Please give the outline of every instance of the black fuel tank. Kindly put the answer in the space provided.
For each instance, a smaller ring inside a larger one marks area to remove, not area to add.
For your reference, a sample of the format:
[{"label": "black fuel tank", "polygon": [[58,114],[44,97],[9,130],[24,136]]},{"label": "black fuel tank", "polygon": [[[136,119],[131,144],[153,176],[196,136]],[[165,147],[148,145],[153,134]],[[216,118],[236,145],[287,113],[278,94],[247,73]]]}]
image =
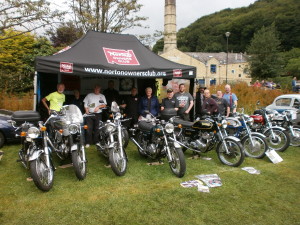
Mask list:
[{"label": "black fuel tank", "polygon": [[213,128],[213,123],[209,121],[205,120],[197,120],[199,121],[195,121],[192,127],[192,128],[196,129],[205,130],[212,130]]}]

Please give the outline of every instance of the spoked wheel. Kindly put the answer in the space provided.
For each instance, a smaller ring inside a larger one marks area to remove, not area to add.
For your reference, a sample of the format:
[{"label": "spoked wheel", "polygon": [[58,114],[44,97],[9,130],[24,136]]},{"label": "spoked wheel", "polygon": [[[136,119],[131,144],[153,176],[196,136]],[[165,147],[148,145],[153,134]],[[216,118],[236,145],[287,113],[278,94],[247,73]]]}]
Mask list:
[{"label": "spoked wheel", "polygon": [[[136,136],[136,140],[143,149],[147,148],[146,147],[146,142],[144,140],[141,132],[138,132]],[[147,156],[145,152],[138,147],[137,148],[137,149],[139,153],[140,156],[145,157]]]},{"label": "spoked wheel", "polygon": [[274,138],[271,131],[272,130],[269,130],[263,134],[268,138],[266,138],[268,143],[269,147],[277,151],[282,152],[286,150],[289,147],[290,143],[290,137],[287,131],[283,131],[278,129],[273,129],[274,134]]},{"label": "spoked wheel", "polygon": [[180,178],[184,176],[185,174],[186,169],[186,165],[185,158],[183,152],[181,148],[176,148],[173,146],[174,147],[170,147],[171,159],[173,161],[169,162],[169,167],[170,165],[171,170],[176,176]]},{"label": "spoked wheel", "polygon": [[[244,160],[245,154],[242,147],[241,143],[237,142],[238,141],[232,140],[227,139],[222,142],[219,142],[217,148],[217,154],[220,161],[224,164],[230,166],[236,167],[242,164]],[[228,152],[226,151],[226,147],[227,146]],[[225,144],[223,143],[226,143],[226,145],[225,147]]]},{"label": "spoked wheel", "polygon": [[40,190],[45,191],[45,192],[50,190],[52,188],[53,184],[54,175],[53,166],[52,168],[51,164],[49,168],[46,164],[45,154],[41,154],[38,158],[30,162],[30,170],[32,178],[35,184]]},{"label": "spoked wheel", "polygon": [[115,147],[109,150],[109,161],[112,169],[114,173],[118,176],[122,176],[126,173],[127,165],[127,161],[126,154],[127,153],[123,152],[123,156],[122,158],[120,150],[116,147]]},{"label": "spoked wheel", "polygon": [[294,135],[292,135],[292,134],[289,130],[290,140],[290,145],[293,146],[298,146],[296,147],[300,146],[300,127],[297,126],[296,128],[294,125],[293,129]]},{"label": "spoked wheel", "polygon": [[122,129],[122,138],[124,150],[128,145],[129,141],[129,135],[127,129]]},{"label": "spoked wheel", "polygon": [[80,145],[77,145],[77,150],[72,151],[72,161],[76,176],[79,180],[81,180],[85,179],[87,171],[86,168],[86,161],[84,161],[84,157],[83,157],[85,153],[80,147]]},{"label": "spoked wheel", "polygon": [[264,157],[265,155],[265,153],[268,149],[268,145],[266,139],[256,134],[252,134],[252,143],[249,136],[244,137],[241,141],[244,148],[245,154],[246,156],[259,159]]}]

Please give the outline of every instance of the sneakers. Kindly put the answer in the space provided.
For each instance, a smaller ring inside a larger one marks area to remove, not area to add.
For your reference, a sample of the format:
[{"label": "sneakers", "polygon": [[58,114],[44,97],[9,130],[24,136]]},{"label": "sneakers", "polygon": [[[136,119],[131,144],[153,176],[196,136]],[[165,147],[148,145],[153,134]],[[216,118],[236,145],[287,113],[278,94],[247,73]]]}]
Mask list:
[{"label": "sneakers", "polygon": [[89,148],[90,146],[91,145],[87,144],[86,143],[85,148]]}]

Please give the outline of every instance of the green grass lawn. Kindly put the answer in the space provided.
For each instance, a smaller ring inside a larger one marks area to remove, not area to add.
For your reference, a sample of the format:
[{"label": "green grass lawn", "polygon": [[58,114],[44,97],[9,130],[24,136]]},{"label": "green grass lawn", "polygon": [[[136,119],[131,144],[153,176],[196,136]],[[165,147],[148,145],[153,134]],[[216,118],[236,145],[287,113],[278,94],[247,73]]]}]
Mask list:
[{"label": "green grass lawn", "polygon": [[[44,224],[95,224],[99,225],[106,224],[173,224],[212,224],[216,225],[231,224],[271,224],[300,224],[300,147],[291,147],[283,153],[279,153],[284,161],[278,164],[271,163],[267,157],[260,160],[246,158],[245,162],[238,168],[229,167],[220,163],[214,150],[204,155],[213,159],[209,161],[201,159],[187,159],[193,155],[190,151],[186,152],[187,171],[185,176],[179,179],[172,174],[166,159],[164,165],[156,166],[148,166],[146,159],[140,158],[134,145],[130,143],[127,149],[129,160],[127,173],[122,177],[117,177],[110,168],[103,167],[107,160],[97,152],[94,145],[87,150],[88,166],[88,173],[85,181],[78,181],[72,167],[63,169],[59,168],[55,171],[54,186],[49,192],[43,193],[35,187],[34,183],[26,180],[29,174],[20,163],[16,163],[19,145],[9,145],[2,148],[5,154],[0,162],[0,224]],[[180,182],[196,179],[194,175],[218,173],[224,186],[216,188],[210,188],[210,193],[199,193],[196,188],[184,188],[180,187]],[[245,166],[251,166],[261,171],[261,175],[252,175],[240,169]],[[55,165],[59,167],[59,160],[55,159]]]}]

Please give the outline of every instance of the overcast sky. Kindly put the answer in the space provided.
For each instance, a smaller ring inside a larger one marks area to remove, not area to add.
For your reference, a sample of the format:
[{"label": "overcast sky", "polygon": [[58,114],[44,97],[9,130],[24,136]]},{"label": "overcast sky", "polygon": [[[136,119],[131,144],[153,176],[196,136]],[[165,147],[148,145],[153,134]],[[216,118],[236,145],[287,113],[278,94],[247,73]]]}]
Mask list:
[{"label": "overcast sky", "polygon": [[[257,0],[176,0],[177,30],[186,27],[198,19],[202,17],[227,8],[235,8],[246,7],[255,2]],[[147,29],[143,29],[137,28],[130,30],[125,31],[124,33],[135,34],[153,34],[155,30],[163,31],[164,27],[164,10],[165,0],[139,0],[139,3],[143,5],[143,6],[139,14],[148,17],[146,24],[151,28]]]},{"label": "overcast sky", "polygon": [[[187,26],[203,16],[211,14],[227,8],[235,8],[246,7],[255,2],[257,0],[176,0],[177,30],[178,30]],[[130,30],[126,30],[124,33],[132,34],[136,35],[147,34],[153,34],[156,30],[163,31],[164,27],[164,10],[165,0],[138,0],[138,4],[139,3],[143,5],[141,11],[137,14],[143,16],[148,17],[148,21],[144,24],[149,26],[149,29],[139,28],[135,28]],[[66,4],[64,0],[51,0],[59,8],[66,8]]]}]

